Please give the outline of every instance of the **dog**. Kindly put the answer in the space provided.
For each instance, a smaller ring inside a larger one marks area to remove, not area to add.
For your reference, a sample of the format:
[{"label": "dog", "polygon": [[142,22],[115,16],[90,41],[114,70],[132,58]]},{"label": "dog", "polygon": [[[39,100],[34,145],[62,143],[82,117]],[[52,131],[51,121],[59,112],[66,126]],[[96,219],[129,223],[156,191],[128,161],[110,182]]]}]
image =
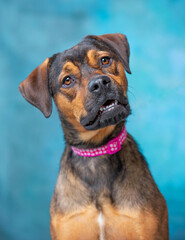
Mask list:
[{"label": "dog", "polygon": [[60,170],[51,203],[50,212],[50,230],[52,240],[168,240],[168,214],[165,200],[154,181],[145,160],[132,136],[126,130],[125,124],[127,116],[131,113],[127,95],[127,83],[126,72],[130,74],[129,59],[130,51],[126,36],[122,34],[105,34],[100,36],[88,35],[82,41],[75,46],[61,53],[55,54],[40,65],[20,84],[19,89],[25,99],[40,110],[47,119],[52,113],[52,98],[57,108],[63,129],[65,140],[65,150],[61,159]]}]

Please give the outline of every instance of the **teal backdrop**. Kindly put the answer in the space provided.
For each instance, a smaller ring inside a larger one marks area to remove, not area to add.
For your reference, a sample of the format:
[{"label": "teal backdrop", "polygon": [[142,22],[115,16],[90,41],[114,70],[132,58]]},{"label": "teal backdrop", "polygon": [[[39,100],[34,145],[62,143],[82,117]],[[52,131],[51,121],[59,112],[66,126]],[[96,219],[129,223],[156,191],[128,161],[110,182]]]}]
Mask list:
[{"label": "teal backdrop", "polygon": [[160,189],[167,201],[169,212],[170,240],[185,240],[185,234],[185,0],[128,0],[88,0],[62,0],[47,0],[43,1],[35,0],[0,0],[0,7],[0,240],[50,240],[49,229],[49,207],[59,168],[59,163],[64,147],[63,134],[55,107],[52,115],[49,119],[45,119],[41,112],[27,103],[22,97],[18,90],[18,85],[36,67],[47,57],[71,47],[77,43],[87,34],[122,33],[127,35],[131,48],[130,64],[132,75],[127,75],[129,87],[129,98],[132,109],[132,114],[128,119],[127,128],[137,141],[148,162],[152,173]]}]

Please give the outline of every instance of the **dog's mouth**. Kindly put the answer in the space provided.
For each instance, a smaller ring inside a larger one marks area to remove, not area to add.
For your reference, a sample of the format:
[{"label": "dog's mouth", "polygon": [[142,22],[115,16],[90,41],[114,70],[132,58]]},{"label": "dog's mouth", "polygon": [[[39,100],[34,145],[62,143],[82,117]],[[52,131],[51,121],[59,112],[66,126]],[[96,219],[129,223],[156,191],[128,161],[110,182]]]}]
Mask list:
[{"label": "dog's mouth", "polygon": [[114,125],[125,119],[129,114],[130,112],[130,108],[128,102],[128,101],[125,97],[124,101],[121,102],[115,99],[110,99],[104,102],[102,106],[99,108],[93,113],[89,113],[85,118],[81,120],[81,123],[85,129],[90,130],[94,130],[105,127],[109,125]]},{"label": "dog's mouth", "polygon": [[102,105],[95,118],[94,121],[92,121],[89,123],[90,125],[94,123],[98,117],[99,117],[103,114],[105,114],[105,113],[113,110],[121,104],[116,100],[109,100],[107,101]]},{"label": "dog's mouth", "polygon": [[99,115],[105,112],[106,111],[111,111],[112,110],[119,104],[117,100],[109,100],[105,102],[98,112],[97,116],[98,115]]}]

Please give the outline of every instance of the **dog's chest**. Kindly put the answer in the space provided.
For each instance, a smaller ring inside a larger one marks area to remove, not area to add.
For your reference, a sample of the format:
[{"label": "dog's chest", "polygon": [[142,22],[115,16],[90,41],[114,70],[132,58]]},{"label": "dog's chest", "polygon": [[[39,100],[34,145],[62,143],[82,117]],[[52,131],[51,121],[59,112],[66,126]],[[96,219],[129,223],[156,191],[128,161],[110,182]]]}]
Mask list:
[{"label": "dog's chest", "polygon": [[[125,174],[125,167],[118,155],[113,158],[107,160],[101,159],[101,161],[95,158],[93,164],[85,162],[81,165],[77,160],[74,164],[73,172],[68,170],[65,174],[60,173],[57,183],[54,196],[51,207],[51,231],[52,239],[59,240],[121,240],[125,239],[134,240],[151,240],[155,239],[155,233],[157,228],[156,219],[154,215],[148,212],[146,212],[138,206],[134,208],[136,200],[138,194],[133,190],[128,169],[127,170],[127,180],[123,181]],[[132,200],[133,204],[127,204],[126,199]],[[127,193],[125,196],[125,189],[127,189]],[[128,190],[128,181],[130,187]]]},{"label": "dog's chest", "polygon": [[146,239],[150,239],[147,236],[153,239],[156,222],[154,217],[149,214],[144,214],[139,211],[135,209],[127,209],[119,210],[109,204],[102,206],[102,210],[98,211],[96,207],[92,205],[80,209],[76,212],[71,213],[63,215],[57,214],[51,218],[51,227],[53,234],[53,236],[57,236],[56,240],[80,240],[120,240],[127,239],[131,240]]}]

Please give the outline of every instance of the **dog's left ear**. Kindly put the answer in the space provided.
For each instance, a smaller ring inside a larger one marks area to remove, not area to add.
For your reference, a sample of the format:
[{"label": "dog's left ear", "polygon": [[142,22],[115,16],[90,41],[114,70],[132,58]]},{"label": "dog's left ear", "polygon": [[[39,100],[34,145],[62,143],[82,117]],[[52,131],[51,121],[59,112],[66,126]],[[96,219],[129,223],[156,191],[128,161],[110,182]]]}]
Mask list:
[{"label": "dog's left ear", "polygon": [[48,72],[48,68],[49,58],[48,58],[34,70],[31,73],[19,86],[19,89],[24,98],[30,103],[39,109],[44,115],[47,119],[51,114],[52,110],[52,99],[49,91]]},{"label": "dog's left ear", "polygon": [[115,34],[109,34],[99,35],[98,37],[106,43],[115,50],[117,55],[119,56],[122,63],[126,71],[131,74],[131,71],[129,65],[129,61],[130,51],[128,41],[126,35],[120,34],[121,33],[117,33]]}]

